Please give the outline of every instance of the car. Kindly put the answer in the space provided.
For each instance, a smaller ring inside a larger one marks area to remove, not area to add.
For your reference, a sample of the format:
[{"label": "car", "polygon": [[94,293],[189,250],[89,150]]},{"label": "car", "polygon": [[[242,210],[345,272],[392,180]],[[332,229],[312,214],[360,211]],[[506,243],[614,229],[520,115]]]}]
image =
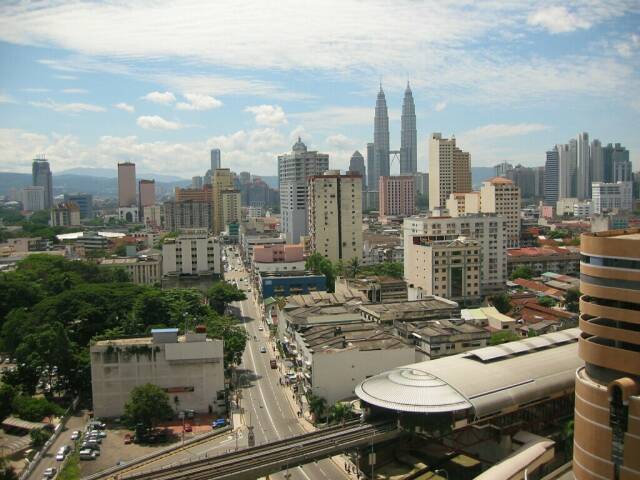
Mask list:
[{"label": "car", "polygon": [[226,424],[226,419],[224,418],[218,418],[212,422],[212,428],[214,429],[224,427]]},{"label": "car", "polygon": [[133,440],[133,439],[132,435],[128,434],[127,433],[124,437],[124,444],[131,444]]},{"label": "car", "polygon": [[72,440],[76,440],[80,438],[80,432],[76,430],[77,431],[73,431],[70,438]]},{"label": "car", "polygon": [[260,351],[260,353],[266,353],[266,348],[265,346],[261,346]]},{"label": "car", "polygon": [[192,428],[191,424],[188,423],[184,425],[184,431],[187,432],[192,432]]},{"label": "car", "polygon": [[95,460],[96,456],[96,452],[90,449],[84,449],[79,452],[79,456],[80,460]]},{"label": "car", "polygon": [[106,429],[106,424],[102,422],[98,421],[93,421],[89,423],[90,430],[91,429],[95,429],[102,430]]},{"label": "car", "polygon": [[259,331],[263,331],[264,329],[262,325],[261,324],[258,328]]},{"label": "car", "polygon": [[195,410],[191,409],[187,409],[186,408],[185,413],[186,418],[193,419],[195,416]]},{"label": "car", "polygon": [[57,462],[58,461],[64,461],[65,457],[65,454],[63,453],[57,453],[55,458]]},{"label": "car", "polygon": [[71,448],[69,445],[64,445],[59,448],[58,453],[61,453],[65,455],[70,452]]},{"label": "car", "polygon": [[47,478],[51,478],[55,476],[57,472],[57,469],[54,467],[48,467],[43,473],[44,477]]}]

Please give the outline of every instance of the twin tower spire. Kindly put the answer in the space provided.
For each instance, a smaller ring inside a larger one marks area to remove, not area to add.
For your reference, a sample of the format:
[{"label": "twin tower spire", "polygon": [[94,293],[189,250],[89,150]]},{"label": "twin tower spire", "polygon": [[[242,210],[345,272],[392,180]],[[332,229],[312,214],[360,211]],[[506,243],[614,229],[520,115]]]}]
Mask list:
[{"label": "twin tower spire", "polygon": [[[395,152],[390,151],[389,140],[389,125],[388,112],[385,95],[381,84],[377,97],[374,120],[374,139],[373,144],[369,144],[367,150],[367,182],[369,190],[377,190],[379,176],[390,176],[390,154]],[[408,175],[417,173],[417,138],[415,105],[409,81],[404,94],[401,120],[400,175]]]}]

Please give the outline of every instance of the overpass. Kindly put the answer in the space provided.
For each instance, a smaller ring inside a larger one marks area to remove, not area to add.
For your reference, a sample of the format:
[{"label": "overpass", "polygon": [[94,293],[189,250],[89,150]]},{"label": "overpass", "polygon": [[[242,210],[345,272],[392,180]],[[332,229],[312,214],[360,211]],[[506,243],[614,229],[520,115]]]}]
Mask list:
[{"label": "overpass", "polygon": [[340,426],[332,427],[290,438],[217,456],[170,466],[155,471],[117,477],[121,480],[203,480],[207,479],[226,480],[250,480],[299,466],[341,453],[350,448],[364,447],[396,438],[401,433],[397,430],[395,422],[361,423],[357,421]]}]

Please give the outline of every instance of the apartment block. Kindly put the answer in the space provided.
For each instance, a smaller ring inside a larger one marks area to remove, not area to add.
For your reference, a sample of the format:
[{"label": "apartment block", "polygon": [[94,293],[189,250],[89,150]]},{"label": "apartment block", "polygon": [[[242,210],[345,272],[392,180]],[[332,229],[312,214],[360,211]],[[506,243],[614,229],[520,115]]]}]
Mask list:
[{"label": "apartment block", "polygon": [[211,213],[212,215],[211,201],[207,202],[187,200],[188,201],[169,201],[164,203],[164,211],[165,227],[167,230],[174,231],[185,229],[211,229]]},{"label": "apartment block", "polygon": [[409,216],[415,213],[416,194],[415,189],[415,181],[414,176],[383,176],[379,177],[379,217],[394,216]]},{"label": "apartment block", "polygon": [[505,218],[507,248],[515,248],[519,247],[520,241],[520,231],[521,227],[520,214],[521,199],[520,188],[514,184],[511,180],[501,177],[496,177],[483,183],[480,192],[480,204],[482,213],[494,213]]},{"label": "apartment block", "polygon": [[205,230],[187,230],[176,238],[165,238],[162,249],[162,267],[163,275],[201,275],[220,274],[222,270],[221,253],[220,244]]},{"label": "apartment block", "polygon": [[429,147],[429,209],[444,207],[451,193],[463,193],[471,191],[472,184],[471,179],[470,154],[456,147],[456,138],[446,139],[439,133],[433,133],[430,138]]},{"label": "apartment block", "polygon": [[312,251],[319,253],[334,262],[341,260],[347,262],[354,258],[361,259],[363,250],[362,211],[362,178],[358,173],[350,172],[342,176],[338,170],[329,170],[323,174],[310,177],[308,182],[309,196],[309,233]]}]

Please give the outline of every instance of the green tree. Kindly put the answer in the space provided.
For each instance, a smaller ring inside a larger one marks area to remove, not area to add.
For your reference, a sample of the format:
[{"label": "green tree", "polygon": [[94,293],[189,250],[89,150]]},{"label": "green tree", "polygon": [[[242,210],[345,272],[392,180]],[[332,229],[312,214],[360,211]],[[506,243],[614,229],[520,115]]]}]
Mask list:
[{"label": "green tree", "polygon": [[504,331],[500,331],[495,333],[491,335],[490,341],[490,345],[498,345],[509,342],[518,340],[521,338],[516,334],[509,330]]},{"label": "green tree", "polygon": [[27,395],[17,395],[13,402],[13,411],[17,414],[19,418],[29,421],[40,422],[44,418],[48,416],[61,416],[63,412],[62,408],[55,404],[43,398],[32,397]]},{"label": "green tree", "polygon": [[31,440],[31,446],[36,449],[38,449],[43,446],[46,442],[51,436],[51,432],[41,429],[33,429],[29,433]]},{"label": "green tree", "polygon": [[489,298],[491,303],[500,313],[507,314],[511,310],[512,306],[510,298],[506,293],[500,293]]},{"label": "green tree", "polygon": [[318,253],[314,253],[308,257],[305,263],[305,269],[311,271],[316,274],[323,274],[326,279],[327,291],[332,293],[335,289],[335,279],[336,273],[333,264],[325,257]]},{"label": "green tree", "polygon": [[140,294],[135,301],[133,309],[133,316],[139,331],[132,331],[131,334],[142,333],[148,326],[174,326],[173,315],[170,302],[162,292],[156,289],[148,289]]},{"label": "green tree", "polygon": [[533,277],[534,273],[532,269],[526,266],[519,266],[513,270],[511,276],[510,274],[510,279],[513,280],[520,278],[525,279],[530,279]]},{"label": "green tree", "polygon": [[351,406],[349,403],[339,402],[330,407],[329,412],[329,421],[332,423],[340,423],[348,420],[353,417],[353,411]]},{"label": "green tree", "polygon": [[166,392],[159,387],[148,383],[132,389],[124,408],[125,413],[124,418],[129,427],[135,428],[140,424],[144,430],[148,430],[156,426],[158,422],[172,418],[174,413],[170,403],[169,397]]},{"label": "green tree", "polygon": [[577,289],[569,289],[566,293],[564,298],[565,302],[565,308],[570,312],[575,313],[579,313],[579,301],[581,294]]},{"label": "green tree", "polygon": [[239,364],[243,353],[246,347],[247,335],[245,329],[239,326],[235,318],[228,316],[222,316],[212,313],[207,319],[207,332],[210,337],[224,340],[224,354],[225,368],[232,364]]},{"label": "green tree", "polygon": [[309,408],[314,417],[315,421],[319,422],[321,418],[325,415],[326,407],[326,399],[312,394],[310,394],[308,400]]},{"label": "green tree", "polygon": [[349,261],[347,269],[351,278],[356,278],[356,277],[360,271],[360,262],[358,258],[354,257]]},{"label": "green tree", "polygon": [[14,386],[2,383],[4,384],[0,384],[0,422],[2,421],[11,414],[13,402],[17,394],[17,390]]},{"label": "green tree", "polygon": [[551,297],[547,296],[543,296],[543,297],[538,298],[538,304],[545,307],[553,307],[557,304],[556,300]]},{"label": "green tree", "polygon": [[5,457],[0,457],[0,480],[18,480],[19,477],[12,465],[10,465],[8,459],[4,458]]},{"label": "green tree", "polygon": [[220,315],[223,315],[230,302],[246,300],[246,296],[244,292],[233,285],[224,281],[220,281],[213,284],[213,286],[208,290],[206,294],[209,304],[214,311]]}]

